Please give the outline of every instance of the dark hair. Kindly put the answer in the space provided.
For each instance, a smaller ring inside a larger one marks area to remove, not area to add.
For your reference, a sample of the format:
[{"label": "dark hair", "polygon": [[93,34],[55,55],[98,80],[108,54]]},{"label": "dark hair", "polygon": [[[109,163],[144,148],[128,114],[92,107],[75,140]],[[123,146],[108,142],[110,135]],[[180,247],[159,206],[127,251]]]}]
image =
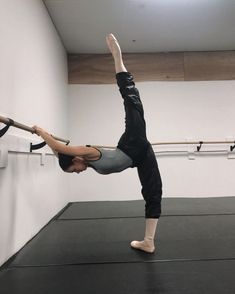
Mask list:
[{"label": "dark hair", "polygon": [[58,153],[59,163],[59,164],[63,171],[65,171],[72,165],[72,161],[74,157],[74,156],[62,154],[60,153]]}]

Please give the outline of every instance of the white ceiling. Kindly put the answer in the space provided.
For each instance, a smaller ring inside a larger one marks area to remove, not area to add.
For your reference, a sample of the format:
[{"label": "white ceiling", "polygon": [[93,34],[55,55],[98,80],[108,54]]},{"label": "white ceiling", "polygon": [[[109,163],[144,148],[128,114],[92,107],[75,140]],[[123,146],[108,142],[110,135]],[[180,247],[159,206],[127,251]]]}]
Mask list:
[{"label": "white ceiling", "polygon": [[117,36],[121,44],[123,52],[158,52],[181,51],[203,51],[226,50],[235,50],[235,0],[44,0],[48,10],[66,48],[69,53],[108,53],[105,42],[105,35],[111,32]]}]

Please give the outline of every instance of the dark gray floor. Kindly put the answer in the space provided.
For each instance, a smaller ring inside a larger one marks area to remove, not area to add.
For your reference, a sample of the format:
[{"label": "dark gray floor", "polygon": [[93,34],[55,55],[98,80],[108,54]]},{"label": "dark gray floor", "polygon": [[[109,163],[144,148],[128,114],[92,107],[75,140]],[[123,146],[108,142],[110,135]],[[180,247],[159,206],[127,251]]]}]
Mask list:
[{"label": "dark gray floor", "polygon": [[153,255],[134,250],[129,247],[129,242],[134,239],[142,238],[144,227],[143,209],[144,205],[143,201],[97,202],[73,203],[60,215],[47,226],[12,259],[0,272],[0,294],[8,294],[83,293],[112,293],[161,294],[165,293],[210,294],[235,294],[235,281],[234,277],[235,265],[235,197],[222,198],[198,199],[177,198],[172,199],[168,198],[163,200],[163,215],[159,221],[156,240],[157,250]]},{"label": "dark gray floor", "polygon": [[[83,219],[106,218],[135,217],[139,217],[144,216],[144,209],[143,211],[144,204],[144,200],[138,200],[136,201],[111,201],[89,202],[84,202],[74,203],[67,209],[62,214],[58,219]],[[224,214],[235,214],[235,202],[234,197],[218,197],[216,198],[164,198],[162,202],[162,216],[177,215],[193,215]]]},{"label": "dark gray floor", "polygon": [[0,282],[1,288],[1,294],[9,293],[26,294],[48,294],[52,293],[61,294],[102,294],[143,294],[147,293],[152,294],[211,294],[234,294],[235,284],[234,274],[235,264],[234,260],[223,261],[222,259],[217,261],[199,261],[177,262],[149,263],[105,264],[67,266],[28,268],[15,268],[9,269],[1,274]]}]

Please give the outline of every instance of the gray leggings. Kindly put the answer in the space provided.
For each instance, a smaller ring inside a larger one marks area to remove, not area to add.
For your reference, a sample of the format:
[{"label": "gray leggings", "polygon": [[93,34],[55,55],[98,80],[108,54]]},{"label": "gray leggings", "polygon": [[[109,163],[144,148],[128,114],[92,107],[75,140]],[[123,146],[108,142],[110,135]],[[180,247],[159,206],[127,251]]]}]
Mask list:
[{"label": "gray leggings", "polygon": [[127,72],[121,72],[116,75],[116,77],[120,92],[124,100],[125,116],[125,120],[126,128],[118,143],[118,148],[120,149],[133,159],[133,167],[137,167],[139,177],[142,187],[142,194],[145,201],[145,218],[159,218],[161,214],[162,184],[161,178],[156,159],[153,149],[146,136],[146,124],[144,118],[144,112],[142,103],[137,89],[133,80],[133,76]]}]

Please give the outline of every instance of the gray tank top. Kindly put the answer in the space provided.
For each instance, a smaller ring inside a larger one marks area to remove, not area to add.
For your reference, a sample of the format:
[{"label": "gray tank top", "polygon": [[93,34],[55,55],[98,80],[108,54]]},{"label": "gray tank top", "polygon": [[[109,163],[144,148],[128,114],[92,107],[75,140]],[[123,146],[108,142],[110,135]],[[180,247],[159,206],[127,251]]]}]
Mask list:
[{"label": "gray tank top", "polygon": [[92,147],[97,149],[100,153],[101,154],[100,159],[93,161],[89,161],[87,166],[91,167],[99,173],[102,174],[118,173],[132,166],[133,164],[132,159],[117,147],[115,150],[106,149],[102,148],[97,148],[92,146]]}]

